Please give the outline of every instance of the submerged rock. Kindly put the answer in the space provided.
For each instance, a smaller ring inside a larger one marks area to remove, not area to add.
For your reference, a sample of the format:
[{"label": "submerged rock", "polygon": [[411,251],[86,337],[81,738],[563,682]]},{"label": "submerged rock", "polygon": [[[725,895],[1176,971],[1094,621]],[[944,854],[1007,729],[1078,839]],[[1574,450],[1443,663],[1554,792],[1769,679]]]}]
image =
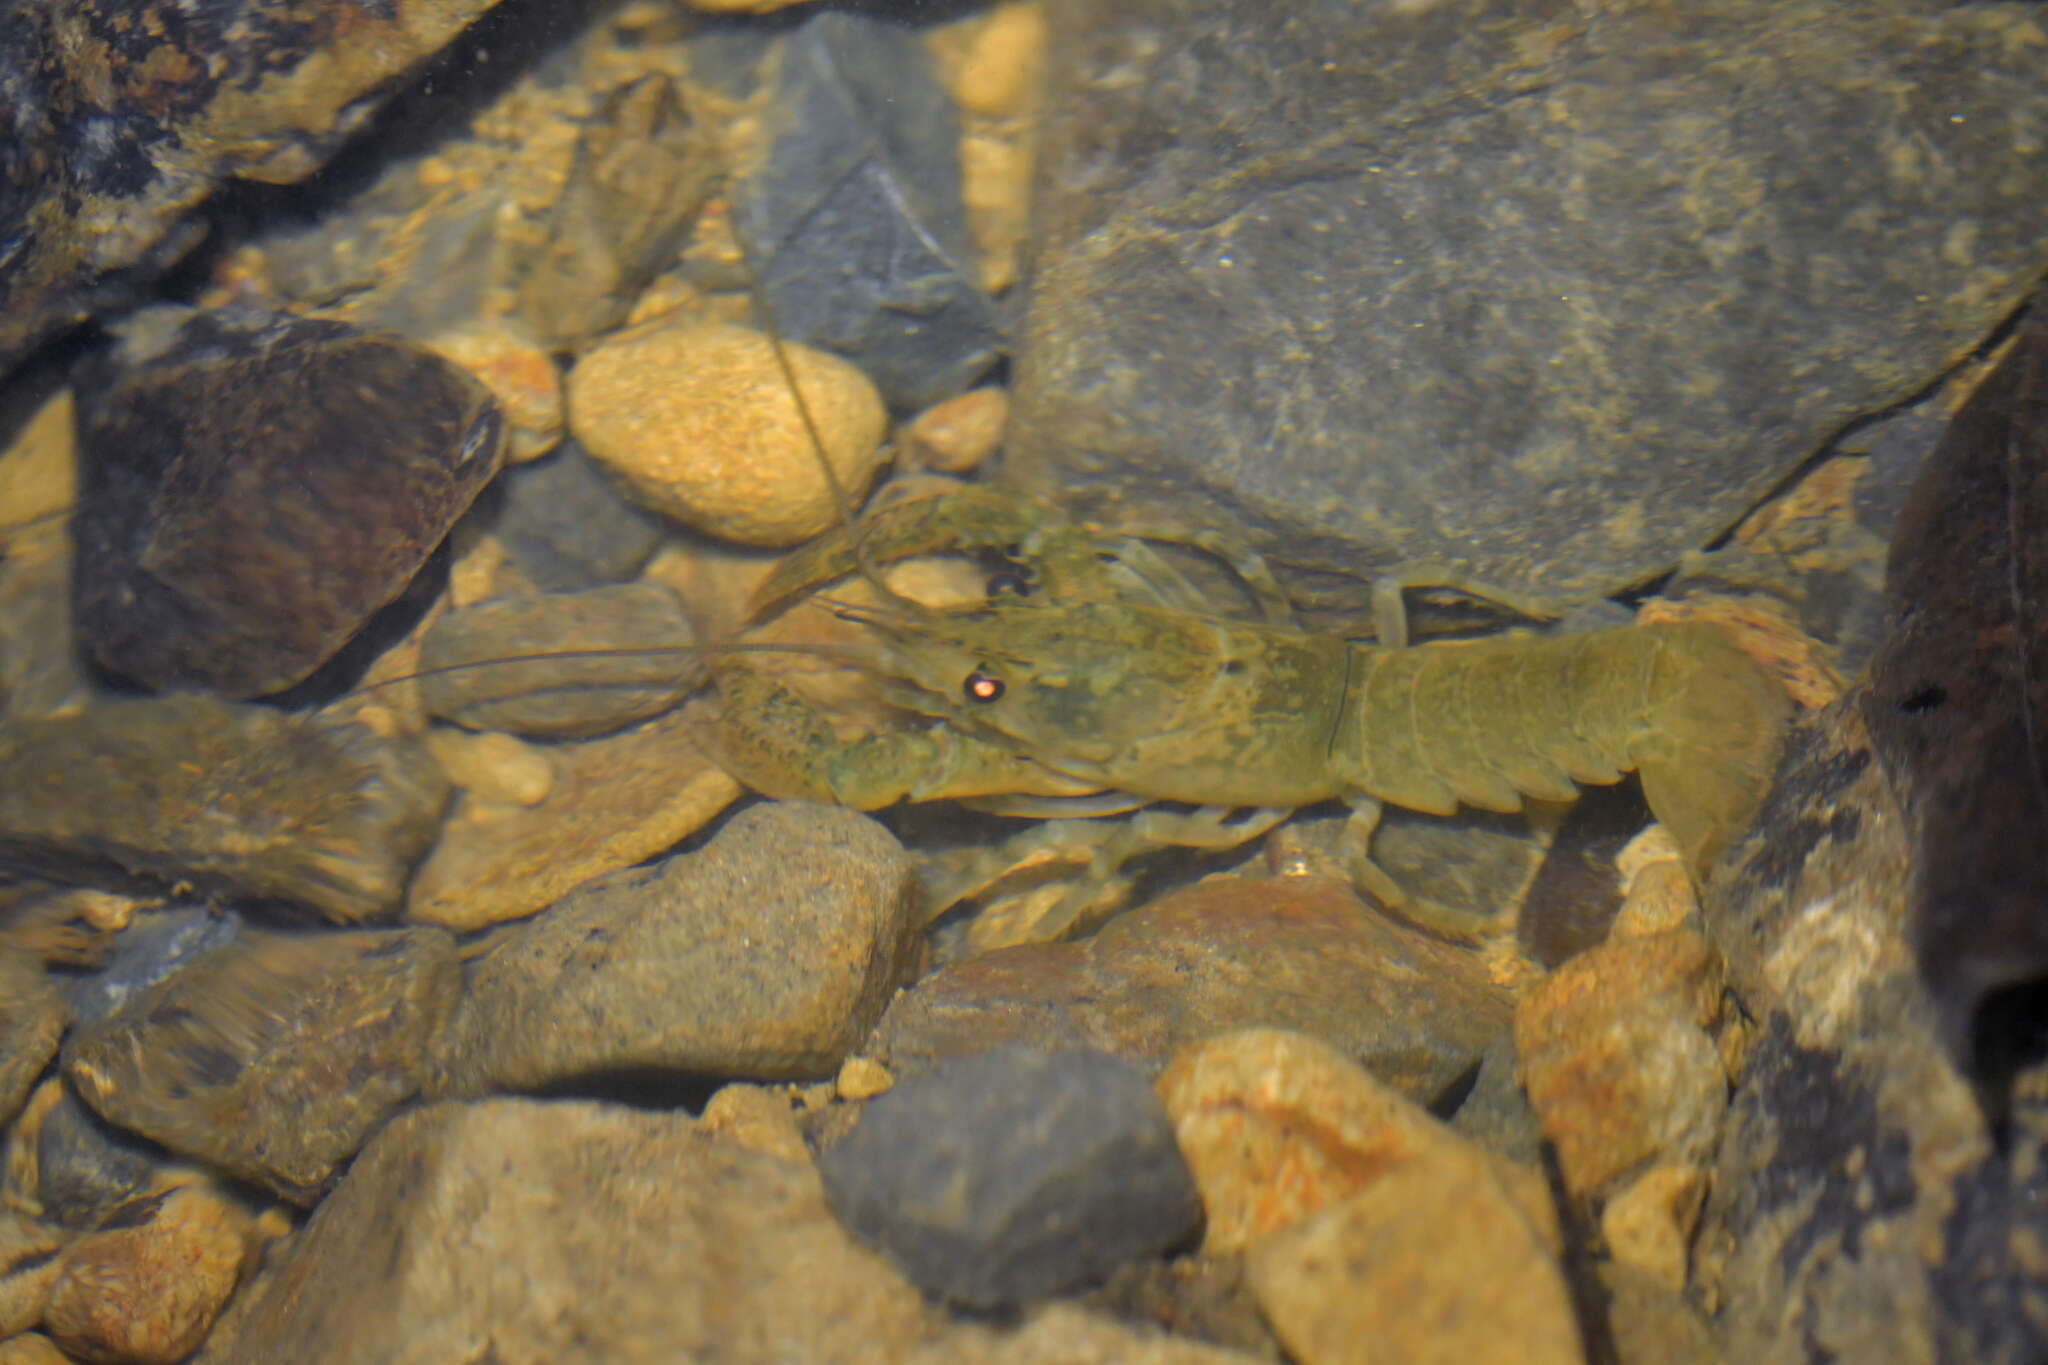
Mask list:
[{"label": "submerged rock", "polygon": [[126,325],[122,342],[79,375],[80,493],[74,518],[76,631],[91,657],[110,672],[152,689],[200,689],[239,699],[275,693],[303,680],[341,649],[379,609],[397,599],[503,460],[502,423],[485,388],[453,364],[395,338],[364,334],[341,324],[250,312],[216,313],[166,306],[143,311]]},{"label": "submerged rock", "polygon": [[194,696],[105,702],[77,716],[0,724],[0,868],[46,873],[62,880],[156,889],[186,884],[215,895],[291,902],[343,923],[392,915],[399,909],[408,871],[433,840],[447,787],[437,768],[415,742],[377,736],[360,724],[337,724]]}]

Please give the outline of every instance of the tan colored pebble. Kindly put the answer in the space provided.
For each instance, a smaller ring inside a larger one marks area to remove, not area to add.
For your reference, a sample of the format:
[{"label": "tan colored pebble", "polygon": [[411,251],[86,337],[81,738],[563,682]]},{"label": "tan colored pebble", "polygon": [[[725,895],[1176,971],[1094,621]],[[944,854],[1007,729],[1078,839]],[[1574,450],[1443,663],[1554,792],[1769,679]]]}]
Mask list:
[{"label": "tan colored pebble", "polygon": [[1264,1314],[1298,1365],[1364,1365],[1395,1360],[1407,1365],[1576,1365],[1584,1359],[1570,1297],[1557,1262],[1483,1163],[1419,1161],[1392,1166],[1357,1194],[1253,1247],[1246,1258],[1247,1279]]},{"label": "tan colored pebble", "polygon": [[[795,545],[837,524],[844,513],[822,471],[819,455],[769,339],[760,332],[728,324],[659,324],[616,337],[587,354],[570,374],[570,429],[591,455],[621,475],[637,498],[654,509],[714,536],[750,545],[778,548]],[[887,412],[873,385],[853,365],[820,351],[789,344],[787,356],[845,496],[858,503],[881,464]]]},{"label": "tan colored pebble", "polygon": [[1597,1195],[1616,1180],[1653,1159],[1697,1160],[1712,1148],[1726,1105],[1726,1073],[1710,1028],[1720,1024],[1725,971],[1713,947],[1695,932],[1679,930],[1644,938],[1610,941],[1573,958],[1518,1001],[1514,1025],[1518,1075],[1556,1156],[1567,1188],[1577,1195]]},{"label": "tan colored pebble", "polygon": [[40,1179],[38,1147],[42,1124],[48,1115],[62,1100],[65,1092],[62,1081],[54,1076],[39,1084],[30,1094],[21,1111],[5,1129],[4,1185],[0,1185],[0,1198],[6,1208],[39,1217],[43,1210],[37,1195]]},{"label": "tan colored pebble", "polygon": [[1244,1250],[1376,1183],[1393,1170],[1419,1161],[1441,1171],[1475,1165],[1515,1198],[1529,1221],[1555,1240],[1554,1212],[1538,1175],[1491,1156],[1320,1040],[1281,1030],[1255,1029],[1215,1036],[1178,1052],[1156,1084],[1204,1203],[1207,1220],[1204,1253],[1223,1254]]},{"label": "tan colored pebble", "polygon": [[427,748],[452,783],[473,793],[483,801],[528,807],[538,805],[547,798],[554,786],[554,768],[546,752],[511,735],[495,731],[473,733],[438,726],[427,734]]},{"label": "tan colored pebble", "polygon": [[1014,138],[972,134],[962,137],[959,148],[962,182],[962,199],[980,268],[980,284],[991,295],[1000,294],[1015,282],[1028,228],[1034,161],[1030,144]]},{"label": "tan colored pebble", "polygon": [[957,102],[968,112],[994,118],[1014,117],[1027,111],[1037,97],[1044,74],[1049,28],[1043,5],[1034,0],[999,5],[988,14],[955,75],[952,92]]},{"label": "tan colored pebble", "polygon": [[1602,1232],[1612,1260],[1640,1271],[1674,1294],[1685,1288],[1689,1249],[1705,1190],[1706,1175],[1699,1167],[1685,1163],[1658,1163],[1645,1170],[1608,1201],[1601,1214]]},{"label": "tan colored pebble", "polygon": [[1662,862],[1684,862],[1684,855],[1675,838],[1662,824],[1652,822],[1626,843],[1616,858],[1616,867],[1625,886],[1633,881],[1649,866]]},{"label": "tan colored pebble", "polygon": [[0,1341],[0,1365],[71,1365],[70,1361],[48,1338],[39,1333],[30,1333]]},{"label": "tan colored pebble", "polygon": [[795,1117],[795,1105],[786,1088],[738,1083],[722,1086],[706,1104],[698,1123],[704,1133],[763,1154],[808,1165],[812,1157]]},{"label": "tan colored pebble", "polygon": [[64,1242],[62,1232],[16,1211],[0,1209],[0,1339],[27,1331],[41,1322],[44,1308],[60,1271],[58,1256]]},{"label": "tan colored pebble", "polygon": [[562,437],[563,407],[560,377],[552,357],[536,342],[505,326],[478,326],[444,334],[427,340],[424,346],[467,371],[490,390],[506,425],[506,457],[512,463],[534,460],[557,446]]},{"label": "tan colored pebble", "polygon": [[498,594],[498,576],[508,557],[505,547],[496,537],[486,535],[481,537],[451,565],[447,595],[450,608],[461,609],[486,601]]},{"label": "tan colored pebble", "polygon": [[45,1326],[64,1352],[92,1362],[120,1362],[124,1365],[173,1365],[197,1347],[237,1284],[244,1259],[249,1218],[237,1204],[205,1186],[188,1186],[132,1203],[110,1216],[105,1226],[72,1242],[60,1257],[61,1273],[45,1311]]},{"label": "tan colored pebble", "polygon": [[907,449],[925,468],[951,474],[963,474],[977,469],[999,448],[1010,409],[1006,390],[990,385],[944,401],[919,414],[906,427],[902,435]]},{"label": "tan colored pebble", "polygon": [[8,531],[68,510],[75,498],[74,407],[72,391],[65,387],[47,399],[0,456],[0,531]]},{"label": "tan colored pebble", "polygon": [[862,1101],[884,1093],[893,1087],[896,1079],[885,1066],[871,1058],[859,1054],[847,1058],[842,1064],[836,1077],[835,1086],[839,1098],[846,1101]]},{"label": "tan colored pebble", "polygon": [[1697,893],[1683,863],[1676,861],[1658,861],[1646,865],[1629,881],[1623,904],[1610,930],[1611,940],[1644,938],[1682,928],[1698,908]]}]

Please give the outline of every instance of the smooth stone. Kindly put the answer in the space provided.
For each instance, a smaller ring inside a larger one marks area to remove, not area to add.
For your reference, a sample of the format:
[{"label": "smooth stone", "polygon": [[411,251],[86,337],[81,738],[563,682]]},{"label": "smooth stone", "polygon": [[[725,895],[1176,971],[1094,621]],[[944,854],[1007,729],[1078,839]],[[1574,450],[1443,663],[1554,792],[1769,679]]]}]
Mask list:
[{"label": "smooth stone", "polygon": [[469,966],[468,990],[445,1050],[451,1085],[458,1093],[530,1089],[611,1074],[646,1070],[761,1080],[829,1077],[860,1042],[914,962],[919,948],[915,878],[909,857],[877,822],[843,807],[794,802],[760,804],[739,813],[703,848],[591,882],[533,919],[501,932]]},{"label": "smooth stone", "polygon": [[681,602],[664,587],[631,582],[572,592],[500,598],[445,613],[426,631],[419,660],[422,702],[428,713],[474,730],[501,731],[533,739],[588,739],[612,733],[672,709],[698,684],[704,672],[701,657],[688,651],[695,638]]},{"label": "smooth stone", "polygon": [[198,1346],[238,1283],[247,1250],[248,1213],[232,1197],[203,1186],[187,1186],[135,1200],[112,1211],[97,1229],[69,1243],[61,1254],[59,1275],[45,1310],[44,1325],[60,1348],[82,1360],[117,1365],[177,1365]]},{"label": "smooth stone", "polygon": [[1142,1070],[1106,1054],[1007,1048],[954,1061],[898,1085],[866,1105],[858,1126],[819,1159],[827,1196],[842,1222],[865,1241],[883,1248],[925,1292],[948,1302],[986,1309],[1027,1302],[1100,1279],[1127,1261],[1162,1251],[1189,1235],[1200,1220],[1200,1203],[1158,1099]]},{"label": "smooth stone", "polygon": [[153,987],[118,1013],[78,1033],[65,1048],[64,1074],[85,1101],[107,1121],[223,1169],[303,1206],[312,1204],[376,1126],[433,1081],[431,1049],[461,992],[461,970],[452,936],[431,927],[299,935],[248,932]]},{"label": "smooth stone", "polygon": [[1479,955],[1374,914],[1345,885],[1327,878],[1216,878],[1122,914],[1086,941],[1005,948],[948,966],[916,983],[893,1002],[865,1050],[900,1074],[1010,1043],[1106,1051],[1156,1070],[1182,1045],[1219,1032],[1258,1026],[1296,1030],[1325,1040],[1410,1097],[1430,1103],[1466,1074],[1510,1021],[1509,1007]]},{"label": "smooth stone", "polygon": [[547,592],[576,591],[631,579],[654,555],[667,529],[663,520],[626,499],[611,478],[573,441],[536,462],[507,470],[481,498],[473,513],[503,545],[512,563],[536,586]]}]

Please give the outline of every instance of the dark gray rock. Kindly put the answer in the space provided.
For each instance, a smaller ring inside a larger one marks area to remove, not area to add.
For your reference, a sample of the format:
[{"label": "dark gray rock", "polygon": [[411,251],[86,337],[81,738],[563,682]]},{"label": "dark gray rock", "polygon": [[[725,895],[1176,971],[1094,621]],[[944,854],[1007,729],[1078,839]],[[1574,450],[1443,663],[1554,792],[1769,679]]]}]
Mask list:
[{"label": "dark gray rock", "polygon": [[53,1056],[71,1015],[63,998],[36,959],[15,950],[0,950],[0,1125],[9,1124],[20,1111],[34,1085]]},{"label": "dark gray rock", "polygon": [[659,585],[632,582],[570,592],[492,600],[443,615],[426,634],[420,658],[422,702],[429,713],[473,729],[499,730],[540,739],[586,739],[608,734],[667,711],[680,702],[703,676],[702,659],[687,652],[695,635],[676,595]]},{"label": "dark gray rock", "polygon": [[1512,1034],[1504,1031],[1483,1055],[1471,1088],[1450,1119],[1451,1127],[1465,1137],[1510,1160],[1534,1167],[1541,1167],[1543,1135],[1537,1116],[1517,1078],[1515,1049]]},{"label": "dark gray rock", "polygon": [[162,1149],[104,1123],[67,1088],[60,1101],[44,1115],[36,1136],[36,1196],[45,1217],[67,1228],[86,1229],[97,1226],[104,1216],[150,1185],[168,1158]]},{"label": "dark gray rock", "polygon": [[915,31],[854,13],[830,13],[807,21],[783,47],[764,124],[765,146],[757,169],[739,184],[736,202],[777,327],[785,336],[843,354],[857,364],[896,408],[917,409],[962,391],[993,365],[1005,343],[995,306],[979,286],[961,199],[957,111],[936,77]]},{"label": "dark gray rock", "polygon": [[740,813],[703,849],[592,881],[537,916],[501,932],[471,966],[469,990],[447,1046],[451,1085],[460,1093],[534,1088],[617,1073],[649,1071],[758,1079],[829,1076],[861,1040],[912,967],[917,951],[917,898],[911,860],[878,823],[845,807],[790,802],[759,805]]},{"label": "dark gray rock", "polygon": [[2048,161],[2022,153],[2048,108],[2034,47],[2045,35],[2033,8],[1733,0],[1706,8],[1660,0],[1588,8],[1558,0],[1274,8],[1247,0],[1149,0],[1114,7],[1064,0],[1053,7],[1054,79],[1041,151],[1031,298],[1019,352],[1006,477],[1114,522],[1237,533],[1284,563],[1288,585],[1312,606],[1358,610],[1369,577],[1420,560],[1559,600],[1609,592],[1657,573],[1712,539],[1845,423],[1921,390],[2007,316],[2048,262],[2033,210],[2048,190]]},{"label": "dark gray rock", "polygon": [[96,1112],[108,1121],[309,1206],[378,1124],[429,1084],[433,1041],[453,1010],[462,985],[454,941],[444,930],[423,928],[303,935],[248,932],[153,987],[118,1013],[72,1037],[64,1056],[65,1076]]},{"label": "dark gray rock", "polygon": [[156,13],[146,22],[126,0],[31,0],[0,10],[0,124],[6,131],[0,178],[0,371],[10,368],[36,341],[130,291],[190,248],[202,234],[187,214],[230,178],[284,185],[310,174],[402,84],[402,78],[496,0],[402,0],[368,9],[352,0],[234,0]]},{"label": "dark gray rock", "polygon": [[885,1250],[926,1292],[947,1301],[984,1309],[1019,1304],[1099,1279],[1127,1261],[1162,1251],[1188,1236],[1200,1224],[1201,1204],[1158,1097],[1144,1072],[1107,1054],[1008,1048],[951,1062],[930,1073],[909,1079],[867,1104],[858,1127],[819,1159],[831,1207],[850,1230]]},{"label": "dark gray rock", "polygon": [[86,650],[105,669],[152,689],[202,689],[231,697],[270,695],[303,681],[404,590],[503,459],[503,425],[485,388],[461,368],[394,338],[363,334],[341,324],[259,313],[215,313],[165,306],[137,314],[120,342],[79,373],[80,486],[74,518],[76,627]]},{"label": "dark gray rock", "polygon": [[[2037,1060],[2012,1077],[2009,1096],[1987,1108],[1950,1056],[1935,1007],[1907,944],[1911,853],[1897,792],[1874,755],[1855,691],[1794,734],[1774,797],[1707,893],[1703,909],[1737,995],[1760,1026],[1727,1120],[1694,1251],[1694,1290],[1710,1305],[1728,1357],[1762,1365],[1802,1365],[1816,1359],[2033,1363],[2048,1349],[2048,1272],[2024,1248],[2048,1243],[2048,1208],[2040,1198],[2040,1172],[2048,1162],[2048,1069]],[[2019,999],[2011,1024],[2040,1037]]]},{"label": "dark gray rock", "polygon": [[147,892],[185,884],[210,894],[289,902],[343,923],[397,914],[411,866],[433,841],[448,787],[438,768],[415,741],[375,736],[367,728],[191,696],[105,702],[77,716],[0,724],[0,867],[64,880]]},{"label": "dark gray rock", "polygon": [[512,564],[534,584],[547,592],[570,592],[631,579],[653,555],[666,530],[664,520],[630,502],[574,441],[565,440],[559,449],[542,459],[506,469],[487,495],[486,528],[504,547]]}]

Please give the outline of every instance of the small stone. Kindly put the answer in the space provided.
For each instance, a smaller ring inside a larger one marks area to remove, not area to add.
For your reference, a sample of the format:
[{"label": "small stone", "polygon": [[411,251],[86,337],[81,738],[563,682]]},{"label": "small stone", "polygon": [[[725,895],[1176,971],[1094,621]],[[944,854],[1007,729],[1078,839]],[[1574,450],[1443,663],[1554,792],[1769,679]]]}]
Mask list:
[{"label": "small stone", "polygon": [[1683,863],[1674,859],[1648,862],[1629,880],[1621,908],[1610,931],[1615,940],[1649,937],[1683,928],[1699,912],[1698,894]]},{"label": "small stone", "polygon": [[1141,1071],[1118,1059],[1090,1052],[1047,1053],[1014,1047],[960,1060],[901,1083],[866,1106],[858,1127],[819,1159],[831,1207],[853,1232],[884,1249],[926,1292],[950,1302],[987,1309],[1025,1302],[1100,1278],[1127,1260],[1161,1251],[1185,1237],[1199,1223],[1200,1205],[1159,1102]]},{"label": "small stone", "polygon": [[916,1292],[884,1260],[857,1247],[830,1216],[813,1169],[706,1137],[687,1117],[584,1102],[496,1099],[430,1106],[395,1119],[361,1154],[343,1183],[278,1258],[273,1271],[236,1301],[195,1365],[312,1361],[343,1365],[476,1360],[484,1342],[503,1360],[588,1365],[634,1360],[769,1365],[785,1362],[898,1365],[935,1326]]},{"label": "small stone", "polygon": [[1001,387],[982,387],[940,403],[918,415],[906,425],[901,436],[909,452],[927,469],[946,474],[966,474],[978,468],[999,448],[1008,413],[1008,396]]},{"label": "small stone", "polygon": [[359,333],[341,324],[289,316],[160,306],[131,317],[119,345],[87,365],[79,377],[80,487],[71,529],[77,545],[75,599],[79,636],[100,666],[153,690],[200,689],[239,699],[279,692],[307,678],[402,592],[502,462],[502,424],[484,387],[451,363],[393,337]]},{"label": "small stone", "polygon": [[44,1326],[74,1358],[114,1365],[165,1363],[186,1359],[233,1292],[249,1253],[265,1235],[245,1203],[204,1179],[185,1171],[172,1183],[113,1207],[93,1230],[68,1242],[58,1262],[59,1277],[46,1308]]},{"label": "small stone", "polygon": [[562,380],[548,351],[515,329],[501,325],[479,325],[426,338],[424,348],[459,366],[490,391],[506,424],[506,458],[521,464],[544,456],[561,441],[563,425]]},{"label": "small stone", "polygon": [[574,591],[632,579],[654,554],[668,528],[666,521],[626,499],[617,485],[573,440],[541,460],[507,470],[485,494],[478,507],[508,562],[541,591]]},{"label": "small stone", "polygon": [[70,511],[76,496],[75,443],[75,402],[71,388],[58,388],[39,407],[0,454],[0,530],[9,536],[35,522]]},{"label": "small stone", "polygon": [[532,807],[546,800],[554,786],[554,769],[545,750],[500,732],[471,733],[452,729],[436,729],[427,736],[427,747],[451,783],[473,794],[478,800]]},{"label": "small stone", "polygon": [[914,872],[906,853],[877,822],[843,807],[795,802],[758,805],[740,813],[704,848],[592,882],[525,924],[500,934],[470,965],[469,991],[449,1041],[448,1062],[457,1093],[536,1088],[601,1074],[645,1069],[756,1079],[829,1077],[865,1034],[914,960],[918,944]]},{"label": "small stone", "polygon": [[1580,1334],[1563,1274],[1541,1236],[1481,1162],[1398,1161],[1359,1193],[1257,1244],[1248,1255],[1248,1276],[1268,1319],[1298,1365],[1352,1365],[1363,1360],[1393,1360],[1420,1365],[1583,1365]]},{"label": "small stone", "polygon": [[299,935],[248,932],[156,985],[122,1011],[76,1035],[65,1052],[65,1074],[82,1098],[107,1120],[309,1206],[378,1123],[424,1088],[429,1078],[429,1043],[449,1017],[461,988],[461,969],[451,937],[436,928]]},{"label": "small stone", "polygon": [[66,1238],[60,1232],[13,1209],[0,1207],[0,1340],[30,1330],[42,1320],[44,1309],[61,1269],[57,1258]]},{"label": "small stone", "polygon": [[[795,545],[838,524],[846,513],[823,472],[822,459],[769,338],[750,329],[720,324],[653,325],[609,340],[582,358],[570,375],[571,429],[589,454],[619,474],[642,503],[708,534],[750,545],[779,548]],[[887,414],[872,384],[850,363],[807,347],[786,344],[785,351],[847,505],[859,504],[878,468]]]},{"label": "small stone", "polygon": [[629,867],[667,851],[712,820],[740,794],[739,784],[705,757],[701,723],[685,709],[599,740],[551,745],[546,751],[554,781],[546,798],[532,806],[500,803],[478,793],[460,793],[432,853],[413,877],[408,892],[407,918],[464,933],[535,913],[591,879]]},{"label": "small stone", "polygon": [[1676,1293],[1641,1272],[1612,1262],[1597,1262],[1598,1281],[1605,1300],[1605,1316],[1614,1346],[1614,1358],[1630,1365],[1726,1365],[1733,1359],[1756,1361],[1760,1357],[1732,1355],[1697,1310],[1683,1295]]},{"label": "small stone", "polygon": [[1047,18],[1042,3],[1028,2],[996,5],[988,14],[951,83],[952,95],[966,111],[994,118],[1014,117],[1036,100],[1043,75],[1049,36]]},{"label": "small stone", "polygon": [[886,1067],[868,1057],[856,1055],[848,1058],[842,1065],[835,1081],[837,1095],[842,1101],[855,1102],[870,1099],[887,1091],[895,1085],[895,1080]]},{"label": "small stone", "polygon": [[1481,956],[1374,914],[1343,884],[1330,878],[1215,878],[1123,914],[1083,942],[1009,947],[950,965],[916,983],[893,1002],[866,1050],[899,1074],[1014,1042],[1107,1051],[1149,1068],[1161,1067],[1180,1046],[1222,1031],[1259,1026],[1290,1029],[1323,1039],[1411,1098],[1428,1103],[1465,1074],[1511,1018],[1503,993],[1490,982]]},{"label": "small stone", "polygon": [[583,591],[497,599],[442,615],[426,634],[420,659],[422,700],[428,712],[475,730],[499,730],[537,739],[586,739],[609,734],[672,709],[701,680],[702,661],[688,650],[695,640],[680,602],[666,589],[651,583],[615,584]]},{"label": "small stone", "polygon": [[133,1201],[113,1211],[99,1229],[72,1242],[62,1253],[60,1274],[45,1312],[45,1327],[67,1354],[108,1365],[175,1365],[198,1346],[237,1284],[245,1254],[249,1215],[229,1198],[205,1187],[190,1186]]},{"label": "small stone", "polygon": [[189,696],[99,702],[81,715],[0,726],[0,867],[17,861],[64,874],[65,879],[137,890],[184,884],[228,897],[284,900],[305,905],[336,921],[351,922],[396,913],[412,865],[433,841],[447,788],[438,770],[418,745],[367,728]]},{"label": "small stone", "polygon": [[71,1015],[66,1003],[38,961],[23,953],[0,949],[0,1128],[10,1122],[21,1110],[37,1080],[52,1057]]},{"label": "small stone", "polygon": [[1485,1052],[1474,1084],[1449,1121],[1454,1131],[1496,1155],[1535,1169],[1541,1165],[1542,1130],[1517,1078],[1512,1034],[1504,1031]]},{"label": "small stone", "polygon": [[1298,1034],[1262,1029],[1220,1035],[1181,1051],[1158,1080],[1159,1093],[1174,1124],[1176,1137],[1200,1188],[1208,1220],[1203,1251],[1215,1255],[1241,1251],[1376,1183],[1391,1168],[1420,1162],[1438,1171],[1478,1165],[1524,1209],[1523,1219],[1555,1236],[1548,1195],[1534,1171],[1494,1158],[1321,1042]]},{"label": "small stone", "polygon": [[1712,1150],[1727,1106],[1727,1077],[1709,1029],[1721,1019],[1724,969],[1712,946],[1694,932],[1678,930],[1650,937],[1611,942],[1577,956],[1525,995],[1516,1009],[1514,1035],[1524,1088],[1555,1151],[1565,1183],[1575,1194],[1594,1195],[1637,1166],[1659,1156],[1685,1163],[1702,1162]]},{"label": "small stone", "polygon": [[748,1149],[806,1165],[811,1164],[811,1154],[796,1116],[792,1101],[786,1090],[750,1084],[732,1084],[721,1087],[707,1102],[699,1119],[700,1130]]},{"label": "small stone", "polygon": [[1675,1295],[1685,1289],[1689,1252],[1707,1182],[1706,1172],[1701,1167],[1666,1161],[1649,1167],[1609,1199],[1601,1212],[1601,1230],[1612,1261],[1636,1270]]}]

